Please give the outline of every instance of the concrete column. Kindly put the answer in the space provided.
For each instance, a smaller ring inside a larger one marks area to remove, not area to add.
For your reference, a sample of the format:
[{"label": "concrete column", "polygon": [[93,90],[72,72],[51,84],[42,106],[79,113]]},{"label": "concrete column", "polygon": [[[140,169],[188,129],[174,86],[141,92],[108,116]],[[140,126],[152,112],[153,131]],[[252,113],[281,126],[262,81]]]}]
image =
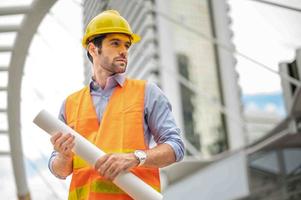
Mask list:
[{"label": "concrete column", "polygon": [[[246,144],[246,137],[244,131],[242,115],[242,105],[240,99],[240,91],[238,85],[238,77],[237,73],[235,69],[235,60],[233,55],[234,54],[230,52],[217,46],[217,51],[221,82],[221,86],[223,97],[224,104],[227,109],[231,111],[231,116],[235,116],[235,120],[228,116],[226,116],[226,125],[228,136],[229,148],[233,150],[241,147]],[[219,42],[225,45],[230,46],[234,46],[231,42],[232,33],[229,27],[230,23],[230,19],[228,15],[228,6],[227,1],[221,0],[212,0],[211,5],[214,31],[215,36]]]},{"label": "concrete column", "polygon": [[[172,40],[172,31],[170,28],[170,23],[163,17],[157,14],[156,17],[156,21],[158,29],[159,53],[159,66],[161,82],[161,88],[165,93],[169,100],[172,106],[173,110],[173,114],[175,118],[177,124],[181,130],[184,130],[182,111],[180,91],[180,85],[176,77],[177,72],[177,65]],[[156,11],[164,13],[167,9],[169,7],[170,1],[160,0],[156,0],[155,7]]]}]

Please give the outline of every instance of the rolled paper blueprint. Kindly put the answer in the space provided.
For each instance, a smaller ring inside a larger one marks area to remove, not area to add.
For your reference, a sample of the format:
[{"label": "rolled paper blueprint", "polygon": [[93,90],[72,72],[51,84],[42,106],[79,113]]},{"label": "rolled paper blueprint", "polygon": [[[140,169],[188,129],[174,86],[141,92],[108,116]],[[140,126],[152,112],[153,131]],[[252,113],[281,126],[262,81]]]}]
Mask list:
[{"label": "rolled paper blueprint", "polygon": [[[74,152],[78,155],[83,159],[93,166],[98,159],[106,153],[97,147],[71,128],[56,118],[46,111],[42,109],[33,121],[33,122],[42,129],[51,135],[57,132],[70,133],[75,136],[75,143]],[[137,200],[162,200],[163,196],[158,192],[139,178],[132,173],[128,172],[129,173],[124,173],[120,174],[115,178],[113,182],[120,188],[134,199]]]}]

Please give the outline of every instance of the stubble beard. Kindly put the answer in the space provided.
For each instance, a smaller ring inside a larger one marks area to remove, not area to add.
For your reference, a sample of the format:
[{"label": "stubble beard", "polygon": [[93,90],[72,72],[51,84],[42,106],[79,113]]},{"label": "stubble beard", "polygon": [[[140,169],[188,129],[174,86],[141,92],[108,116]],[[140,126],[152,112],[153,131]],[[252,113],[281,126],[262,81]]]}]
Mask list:
[{"label": "stubble beard", "polygon": [[117,64],[113,62],[112,65],[113,69],[116,69],[114,71],[117,73],[124,73],[126,70],[127,66],[128,65],[124,63],[120,64]]},{"label": "stubble beard", "polygon": [[126,71],[127,65],[126,63],[117,63],[119,62],[112,60],[114,61],[109,61],[111,60],[107,57],[105,57],[103,62],[101,63],[100,64],[101,68],[105,69],[107,71],[113,75],[119,73],[124,73]]},{"label": "stubble beard", "polygon": [[[111,62],[109,57],[106,56],[102,59],[104,59],[102,63],[99,64],[103,67],[101,68],[103,68],[111,73],[113,74],[111,75],[118,73],[123,73],[125,72],[127,67],[127,63],[121,63],[123,64],[117,63],[119,61],[115,61],[115,57]],[[102,53],[101,49],[99,49],[98,52],[98,54],[101,54]]]}]

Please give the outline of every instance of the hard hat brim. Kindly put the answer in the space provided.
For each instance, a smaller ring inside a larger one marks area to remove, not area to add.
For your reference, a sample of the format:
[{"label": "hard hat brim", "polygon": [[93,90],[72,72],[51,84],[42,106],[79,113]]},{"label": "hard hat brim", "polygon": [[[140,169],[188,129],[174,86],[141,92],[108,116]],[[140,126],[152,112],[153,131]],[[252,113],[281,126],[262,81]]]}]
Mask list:
[{"label": "hard hat brim", "polygon": [[141,37],[140,36],[136,34],[132,34],[131,36],[132,38],[132,43],[136,43],[140,41],[141,39]]},{"label": "hard hat brim", "polygon": [[112,34],[117,33],[129,35],[131,38],[132,45],[133,44],[138,43],[141,39],[141,37],[137,34],[133,34],[135,33],[130,34],[122,32],[115,32],[111,31],[113,32],[103,33],[96,34],[92,36],[91,36],[88,38],[83,38],[82,42],[82,46],[86,49],[88,45],[89,42],[92,41],[92,40],[100,35],[107,34]]}]

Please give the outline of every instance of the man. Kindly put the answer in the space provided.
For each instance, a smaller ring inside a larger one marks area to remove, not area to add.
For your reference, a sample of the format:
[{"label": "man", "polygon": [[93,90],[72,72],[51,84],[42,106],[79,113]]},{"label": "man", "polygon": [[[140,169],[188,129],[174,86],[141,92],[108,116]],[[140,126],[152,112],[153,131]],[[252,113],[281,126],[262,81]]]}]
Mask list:
[{"label": "man", "polygon": [[[184,154],[184,146],[180,136],[180,131],[176,126],[171,111],[171,107],[167,99],[159,88],[155,85],[145,81],[128,79],[122,74],[126,71],[129,47],[140,40],[139,36],[133,33],[127,21],[114,10],[109,10],[101,13],[91,20],[87,27],[82,43],[93,66],[93,76],[89,85],[69,96],[64,102],[60,112],[60,119],[108,154],[98,159],[94,167],[89,166],[85,161],[73,154],[74,138],[71,134],[56,133],[50,138],[55,150],[49,161],[49,167],[52,173],[58,177],[63,179],[72,173],[69,195],[69,199],[93,199],[126,200],[131,198],[111,182],[120,173],[130,171],[160,192],[160,182],[158,168],[164,167],[182,159]],[[157,144],[154,148],[150,145],[152,138]]]}]

